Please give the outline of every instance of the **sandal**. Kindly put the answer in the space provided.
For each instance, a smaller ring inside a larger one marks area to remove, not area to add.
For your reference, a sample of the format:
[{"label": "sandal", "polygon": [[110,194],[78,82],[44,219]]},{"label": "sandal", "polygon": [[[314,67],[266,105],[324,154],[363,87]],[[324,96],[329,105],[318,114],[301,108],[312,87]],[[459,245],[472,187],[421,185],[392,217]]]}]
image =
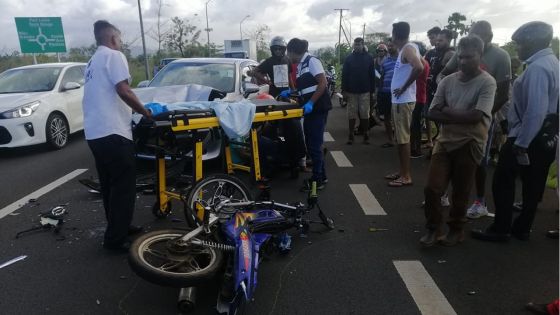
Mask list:
[{"label": "sandal", "polygon": [[384,178],[388,180],[396,180],[400,178],[400,174],[398,173],[391,173],[393,174],[386,175]]},{"label": "sandal", "polygon": [[394,147],[394,144],[388,142],[382,145],[380,146],[383,148],[387,148]]},{"label": "sandal", "polygon": [[400,177],[388,183],[388,186],[393,187],[397,187],[410,186],[414,183],[411,181],[406,182],[401,178],[403,177]]}]

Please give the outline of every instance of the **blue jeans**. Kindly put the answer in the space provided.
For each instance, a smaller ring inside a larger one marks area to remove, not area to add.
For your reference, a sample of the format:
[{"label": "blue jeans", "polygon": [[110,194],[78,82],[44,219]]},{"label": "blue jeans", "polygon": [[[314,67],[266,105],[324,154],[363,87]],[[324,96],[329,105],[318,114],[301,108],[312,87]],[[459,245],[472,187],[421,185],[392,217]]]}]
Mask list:
[{"label": "blue jeans", "polygon": [[322,152],[323,136],[327,120],[328,112],[323,113],[314,113],[304,117],[304,131],[307,150],[313,162],[312,174],[312,179],[317,180],[324,180],[327,178],[324,165],[323,153]]}]

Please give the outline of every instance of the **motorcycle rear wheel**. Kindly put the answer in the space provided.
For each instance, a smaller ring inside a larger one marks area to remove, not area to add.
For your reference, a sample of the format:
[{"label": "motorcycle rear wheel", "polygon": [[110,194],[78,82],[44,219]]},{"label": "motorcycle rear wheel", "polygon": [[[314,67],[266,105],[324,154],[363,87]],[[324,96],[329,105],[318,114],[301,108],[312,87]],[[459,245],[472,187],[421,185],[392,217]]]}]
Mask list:
[{"label": "motorcycle rear wheel", "polygon": [[[139,237],[132,243],[128,259],[130,265],[133,271],[142,278],[150,282],[160,285],[181,288],[194,286],[212,279],[220,269],[225,256],[220,250],[179,240],[188,230],[169,229],[150,232]],[[208,236],[200,235],[199,241]]]}]

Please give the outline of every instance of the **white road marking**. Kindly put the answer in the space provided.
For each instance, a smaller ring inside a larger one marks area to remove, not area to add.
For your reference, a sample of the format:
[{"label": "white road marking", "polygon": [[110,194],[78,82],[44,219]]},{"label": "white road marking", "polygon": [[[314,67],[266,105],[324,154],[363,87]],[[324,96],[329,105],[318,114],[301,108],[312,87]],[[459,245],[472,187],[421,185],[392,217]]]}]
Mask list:
[{"label": "white road marking", "polygon": [[397,270],[420,311],[424,315],[432,315],[436,314],[441,315],[455,315],[457,314],[443,294],[437,286],[420,261],[392,261]]},{"label": "white road marking", "polygon": [[27,204],[30,199],[36,199],[81,174],[88,170],[86,169],[77,169],[72,172],[39,189],[7,206],[1,209],[0,210],[0,219],[6,216]]},{"label": "white road marking", "polygon": [[366,215],[388,215],[383,209],[375,197],[371,192],[368,187],[364,184],[349,184],[352,191],[360,205],[362,209]]},{"label": "white road marking", "polygon": [[346,156],[343,151],[330,151],[330,152],[338,167],[353,167],[352,163],[349,160]]},{"label": "white road marking", "polygon": [[334,139],[329,132],[324,132],[324,142],[332,142],[336,141]]}]

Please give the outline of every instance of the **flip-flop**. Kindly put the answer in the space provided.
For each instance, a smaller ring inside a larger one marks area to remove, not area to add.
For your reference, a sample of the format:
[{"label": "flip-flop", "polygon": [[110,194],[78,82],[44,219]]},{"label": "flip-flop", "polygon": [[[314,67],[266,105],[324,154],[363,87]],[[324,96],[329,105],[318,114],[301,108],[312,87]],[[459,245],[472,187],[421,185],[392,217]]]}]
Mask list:
[{"label": "flip-flop", "polygon": [[387,148],[394,147],[394,144],[390,143],[386,143],[380,146],[383,148]]},{"label": "flip-flop", "polygon": [[385,179],[390,180],[396,180],[400,178],[400,174],[398,173],[392,173],[394,174],[389,174],[384,177]]},{"label": "flip-flop", "polygon": [[404,180],[400,177],[388,183],[388,186],[393,187],[398,187],[409,186],[413,184],[413,182],[412,181],[408,182],[402,181]]}]

